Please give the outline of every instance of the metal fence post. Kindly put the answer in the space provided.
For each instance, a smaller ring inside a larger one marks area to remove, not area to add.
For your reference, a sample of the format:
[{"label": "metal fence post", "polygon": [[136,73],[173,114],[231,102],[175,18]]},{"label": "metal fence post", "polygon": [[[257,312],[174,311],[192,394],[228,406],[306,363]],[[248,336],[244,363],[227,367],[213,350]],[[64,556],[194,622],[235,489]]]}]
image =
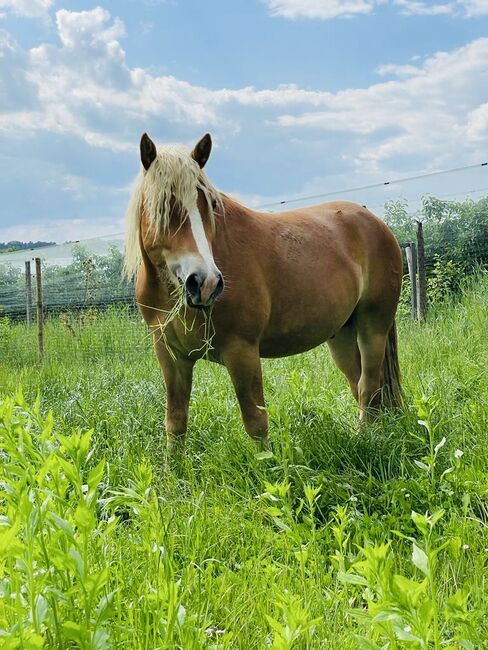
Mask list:
[{"label": "metal fence post", "polygon": [[37,302],[37,330],[38,352],[38,360],[42,361],[44,354],[43,320],[43,303],[42,280],[41,258],[37,257],[35,258],[36,270]]},{"label": "metal fence post", "polygon": [[25,261],[25,277],[26,299],[26,319],[27,325],[31,325],[32,301],[32,285],[31,266],[30,261]]}]

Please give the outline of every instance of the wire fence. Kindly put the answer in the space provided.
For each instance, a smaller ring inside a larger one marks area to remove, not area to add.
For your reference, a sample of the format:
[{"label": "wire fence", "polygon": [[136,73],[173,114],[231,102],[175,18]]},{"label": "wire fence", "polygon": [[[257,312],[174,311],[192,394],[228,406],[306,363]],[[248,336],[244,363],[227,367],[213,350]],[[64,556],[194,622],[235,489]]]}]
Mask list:
[{"label": "wire fence", "polygon": [[[98,238],[0,255],[0,355],[20,364],[28,363],[41,356],[88,355],[95,359],[110,353],[133,359],[135,355],[145,355],[150,345],[135,304],[133,284],[123,278],[123,234]],[[290,203],[295,207],[316,203],[319,198],[345,198],[366,206],[383,218],[391,226],[404,250],[404,271],[406,278],[399,311],[420,319],[424,317],[428,304],[442,299],[480,264],[488,267],[488,167],[483,164],[445,172],[431,174],[341,191],[286,200],[260,207],[279,208]],[[38,295],[34,262],[39,257],[42,274],[42,308],[37,309]],[[43,342],[41,351],[35,324],[39,325],[38,313],[42,316]],[[431,192],[427,193],[422,183],[427,176]]]}]

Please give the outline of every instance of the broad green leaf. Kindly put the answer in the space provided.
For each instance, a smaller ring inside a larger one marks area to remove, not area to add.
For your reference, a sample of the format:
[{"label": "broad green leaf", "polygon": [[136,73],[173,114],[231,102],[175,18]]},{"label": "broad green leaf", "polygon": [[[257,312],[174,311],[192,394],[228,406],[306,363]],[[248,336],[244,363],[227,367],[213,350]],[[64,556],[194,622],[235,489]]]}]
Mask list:
[{"label": "broad green leaf", "polygon": [[56,526],[60,529],[68,536],[70,540],[74,540],[74,531],[70,523],[64,519],[63,519],[53,512],[50,512],[49,514],[53,520]]},{"label": "broad green leaf", "polygon": [[267,508],[266,507],[266,512],[269,516],[274,517],[279,517],[283,515],[283,512],[278,508],[272,506]]},{"label": "broad green leaf", "polygon": [[95,618],[97,626],[106,621],[111,615],[113,611],[114,592],[109,593],[109,594],[102,596],[95,609]]},{"label": "broad green leaf", "polygon": [[39,634],[34,632],[29,632],[24,637],[24,641],[22,645],[23,650],[41,650],[44,646],[44,641],[43,637]]},{"label": "broad green leaf", "polygon": [[429,561],[427,556],[424,551],[420,548],[414,543],[412,553],[412,561],[415,566],[423,573],[428,577],[430,574]]},{"label": "broad green leaf", "polygon": [[286,524],[278,517],[273,517],[273,521],[276,526],[283,532],[290,531],[290,527]]},{"label": "broad green leaf", "polygon": [[274,453],[268,450],[266,451],[260,452],[256,454],[255,455],[256,460],[260,461],[274,458]]},{"label": "broad green leaf", "polygon": [[83,559],[81,555],[77,549],[71,548],[69,551],[69,556],[74,560],[77,572],[82,579],[84,579],[85,571],[85,567]]},{"label": "broad green leaf", "polygon": [[48,603],[46,599],[42,594],[38,594],[36,598],[35,604],[36,618],[38,625],[42,625],[46,617],[48,610]]},{"label": "broad green leaf", "polygon": [[107,630],[103,629],[98,629],[92,634],[91,645],[91,650],[108,650],[111,646]]},{"label": "broad green leaf", "polygon": [[475,645],[470,641],[466,639],[460,639],[458,642],[460,646],[466,650],[477,650]]},{"label": "broad green leaf", "polygon": [[435,446],[434,451],[434,458],[436,458],[439,451],[445,444],[446,442],[446,437],[443,437],[439,443]]},{"label": "broad green leaf", "polygon": [[94,490],[99,484],[102,480],[105,468],[105,460],[103,457],[100,462],[93,468],[90,471],[87,478],[87,483],[90,490]]},{"label": "broad green leaf", "polygon": [[95,527],[96,523],[96,519],[94,515],[90,509],[85,505],[82,502],[76,509],[74,516],[74,520],[77,526],[81,531],[86,532],[90,532]]},{"label": "broad green leaf", "polygon": [[425,537],[428,533],[429,526],[427,517],[412,510],[411,517],[417,528]]},{"label": "broad green leaf", "polygon": [[68,639],[77,643],[82,647],[84,647],[85,641],[85,635],[82,627],[78,623],[68,620],[62,624],[62,628],[65,635]]},{"label": "broad green leaf", "polygon": [[347,573],[339,570],[338,575],[338,579],[343,582],[347,583],[367,586],[368,582],[366,578],[357,574],[353,573]]},{"label": "broad green leaf", "polygon": [[381,647],[372,641],[364,637],[354,634],[353,636],[357,642],[359,650],[381,650]]},{"label": "broad green leaf", "polygon": [[433,513],[429,518],[429,522],[431,527],[434,527],[438,522],[444,515],[445,514],[445,510],[443,509],[439,509]]},{"label": "broad green leaf", "polygon": [[186,617],[186,610],[184,606],[180,603],[177,614],[177,620],[180,627],[184,624]]},{"label": "broad green leaf", "polygon": [[265,617],[267,621],[271,628],[281,636],[283,636],[286,634],[285,629],[282,624],[270,616],[266,614]]},{"label": "broad green leaf", "polygon": [[419,617],[422,622],[424,629],[428,629],[431,625],[434,614],[434,604],[431,599],[426,599],[421,605],[418,610],[419,614]]},{"label": "broad green leaf", "polygon": [[408,626],[393,625],[393,629],[396,637],[400,640],[405,641],[411,641],[422,642],[422,639],[412,633]]},{"label": "broad green leaf", "polygon": [[399,605],[407,609],[416,608],[419,602],[426,593],[427,585],[425,579],[421,582],[414,581],[402,575],[396,574],[393,577],[391,585],[391,589],[397,600]]},{"label": "broad green leaf", "polygon": [[391,611],[385,610],[386,611],[382,611],[373,617],[372,622],[376,622],[399,621],[400,619],[398,612]]}]

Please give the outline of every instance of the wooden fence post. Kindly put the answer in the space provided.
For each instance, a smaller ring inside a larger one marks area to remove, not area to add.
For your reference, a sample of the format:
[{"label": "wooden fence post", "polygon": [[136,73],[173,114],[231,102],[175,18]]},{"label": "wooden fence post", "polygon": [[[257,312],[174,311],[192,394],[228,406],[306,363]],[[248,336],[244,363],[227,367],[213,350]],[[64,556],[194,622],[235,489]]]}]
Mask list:
[{"label": "wooden fence post", "polygon": [[26,319],[27,325],[31,325],[32,300],[32,285],[31,266],[30,261],[25,261],[25,276],[26,298]]},{"label": "wooden fence post", "polygon": [[415,321],[417,318],[417,294],[416,271],[416,253],[415,248],[416,248],[414,243],[409,243],[405,248],[410,280],[411,286],[411,299],[412,317]]},{"label": "wooden fence post", "polygon": [[38,351],[38,360],[42,361],[44,353],[43,323],[43,303],[42,280],[41,258],[35,257],[36,271],[37,299],[37,329]]},{"label": "wooden fence post", "polygon": [[418,273],[418,316],[419,320],[424,320],[426,315],[428,305],[427,288],[425,257],[425,250],[423,230],[423,225],[421,221],[417,219],[417,251]]}]

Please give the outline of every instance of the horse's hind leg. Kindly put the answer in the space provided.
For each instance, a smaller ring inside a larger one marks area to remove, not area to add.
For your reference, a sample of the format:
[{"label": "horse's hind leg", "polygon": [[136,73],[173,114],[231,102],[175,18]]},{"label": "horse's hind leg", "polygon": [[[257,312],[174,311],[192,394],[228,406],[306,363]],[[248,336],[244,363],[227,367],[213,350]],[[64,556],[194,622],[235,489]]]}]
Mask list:
[{"label": "horse's hind leg", "polygon": [[333,358],[336,364],[346,377],[349,383],[354,398],[358,401],[358,384],[361,374],[361,359],[360,352],[357,341],[357,331],[354,321],[351,320],[345,325],[341,329],[334,337],[327,342]]},{"label": "horse's hind leg", "polygon": [[359,313],[357,320],[358,342],[361,358],[361,374],[358,384],[358,399],[360,411],[360,418],[364,419],[367,415],[376,413],[381,405],[381,390],[383,383],[383,365],[388,334],[391,324],[390,320],[382,314],[381,316],[372,312]]}]

